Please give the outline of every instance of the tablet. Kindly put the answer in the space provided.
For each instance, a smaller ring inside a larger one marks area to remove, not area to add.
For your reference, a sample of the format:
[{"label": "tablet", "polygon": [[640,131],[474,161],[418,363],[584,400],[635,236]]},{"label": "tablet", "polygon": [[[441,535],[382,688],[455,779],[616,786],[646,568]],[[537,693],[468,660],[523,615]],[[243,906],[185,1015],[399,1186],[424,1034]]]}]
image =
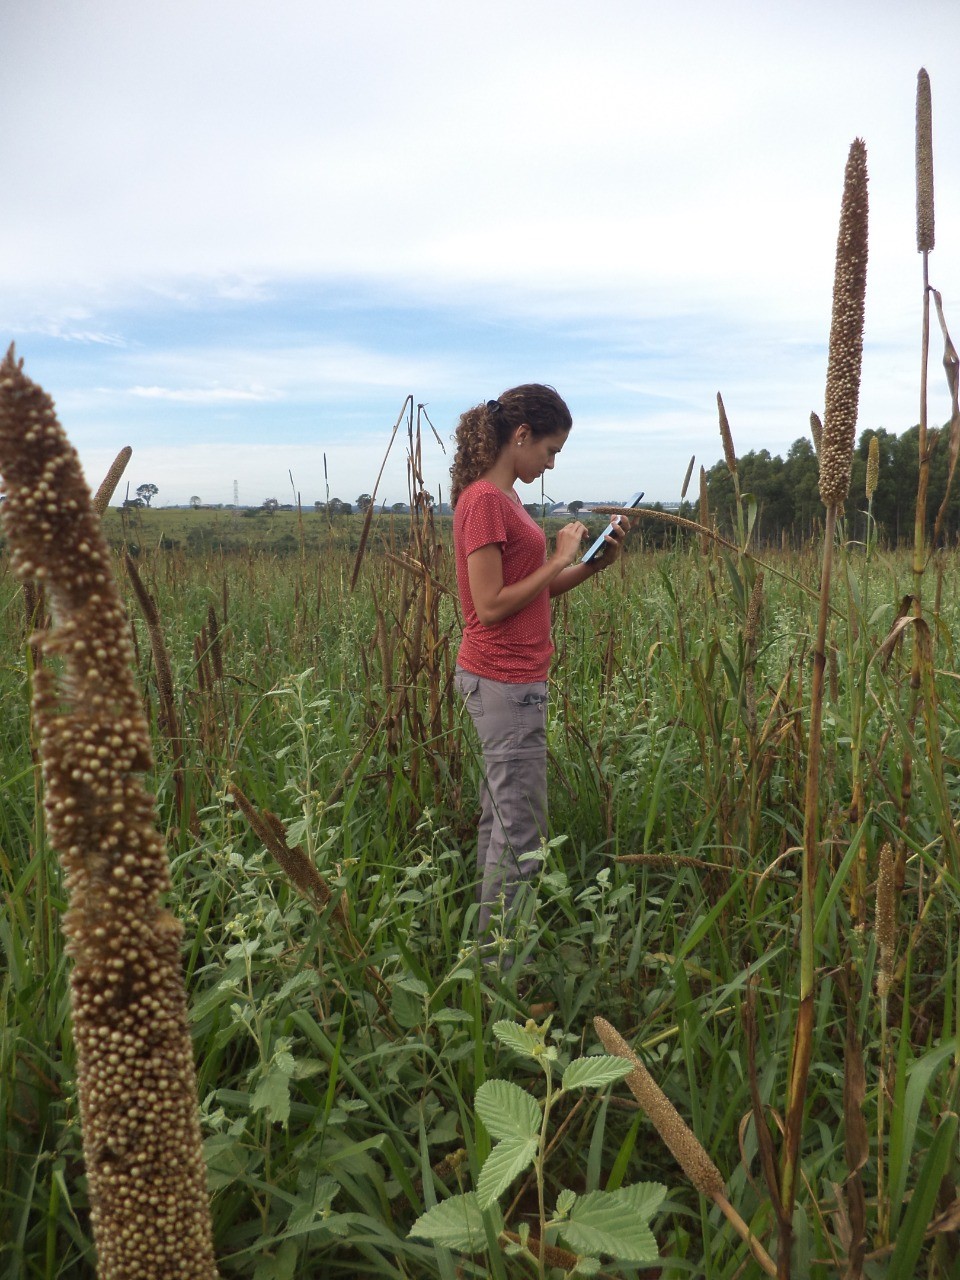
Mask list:
[{"label": "tablet", "polygon": [[[609,523],[599,537],[594,541],[581,558],[581,563],[587,563],[602,552],[606,545],[606,538],[612,531],[615,523],[619,523],[619,515],[613,515]],[[644,495],[643,491],[637,491],[623,506],[633,508],[638,506]]]}]

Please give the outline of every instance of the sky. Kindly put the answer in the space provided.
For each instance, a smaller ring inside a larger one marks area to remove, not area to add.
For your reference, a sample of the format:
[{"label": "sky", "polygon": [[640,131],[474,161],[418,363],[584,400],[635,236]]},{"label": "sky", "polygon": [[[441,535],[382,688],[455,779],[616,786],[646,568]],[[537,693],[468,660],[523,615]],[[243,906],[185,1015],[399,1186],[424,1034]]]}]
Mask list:
[{"label": "sky", "polygon": [[[128,0],[4,0],[0,55],[0,339],[49,393],[94,489],[123,445],[134,449],[124,482],[157,484],[154,506],[224,502],[303,501],[372,493],[390,503],[408,498],[407,428],[384,456],[405,404],[423,405],[421,466],[426,489],[444,498],[459,413],[519,382],[548,382],[568,400],[575,426],[543,492],[553,500],[678,500],[690,457],[708,468],[722,456],[715,396],[722,393],[737,452],[766,448],[783,457],[823,404],[838,219],[846,154],[855,137],[866,141],[871,204],[864,358],[858,429],[904,430],[919,420],[922,278],[915,217],[915,106],[918,69],[931,75],[937,240],[929,275],[960,345],[960,4],[946,0],[880,5],[873,0],[673,0],[458,0],[165,0],[162,5],[131,5]],[[933,321],[929,421],[950,416],[939,330]]]}]

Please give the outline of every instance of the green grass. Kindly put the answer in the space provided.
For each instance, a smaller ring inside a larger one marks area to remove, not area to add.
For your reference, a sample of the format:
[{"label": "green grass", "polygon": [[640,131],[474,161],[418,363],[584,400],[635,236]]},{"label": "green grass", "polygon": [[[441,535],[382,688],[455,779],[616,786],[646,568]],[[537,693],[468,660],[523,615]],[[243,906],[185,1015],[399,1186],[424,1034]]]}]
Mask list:
[{"label": "green grass", "polygon": [[[215,512],[141,513],[139,568],[161,611],[186,741],[187,812],[177,812],[169,746],[158,738],[153,784],[171,851],[172,909],[182,920],[220,1268],[226,1277],[530,1275],[496,1248],[471,1262],[406,1238],[412,1222],[449,1190],[471,1189],[490,1145],[470,1102],[492,1074],[533,1088],[536,1079],[489,1031],[495,1019],[524,1016],[513,983],[484,975],[473,958],[472,836],[480,771],[474,739],[448,684],[459,622],[451,594],[430,602],[384,549],[408,544],[406,518],[371,544],[356,592],[348,591],[359,521],[335,540],[311,511],[302,556],[295,512],[248,521]],[[598,1048],[590,1018],[601,1013],[630,1040],[728,1180],[729,1199],[773,1251],[777,1237],[761,1169],[752,1095],[777,1151],[798,995],[798,899],[809,672],[818,560],[813,550],[770,560],[785,576],[767,575],[750,714],[744,622],[751,567],[677,550],[637,555],[558,603],[550,728],[552,837],[522,939],[543,989],[557,1003],[551,1030],[563,1061]],[[867,594],[863,558],[850,553],[851,597],[837,574],[835,686],[826,693],[814,1048],[795,1227],[795,1275],[834,1276],[845,1254],[836,1191],[851,1175],[843,1141],[853,1105],[843,1083],[849,1017],[864,1064],[865,1192],[870,1276],[885,1276],[898,1224],[907,1224],[917,1275],[957,1275],[947,1240],[924,1239],[908,1200],[926,1167],[942,1174],[945,1199],[956,1175],[939,1117],[957,1110],[956,911],[960,883],[943,850],[944,794],[955,807],[960,703],[950,639],[960,625],[956,562],[947,560],[935,656],[939,730],[947,774],[938,788],[925,723],[907,726],[909,647],[883,665],[876,655],[909,577],[909,563],[873,558]],[[0,574],[0,1163],[0,1272],[15,1278],[92,1276],[75,1101],[58,865],[44,843],[27,719],[29,676],[19,594],[3,567]],[[699,1197],[621,1085],[556,1117],[561,1136],[547,1166],[553,1192],[658,1180],[670,1187],[667,1211],[654,1223],[666,1277],[761,1275],[719,1210]],[[906,963],[883,1018],[874,992],[873,887],[880,845],[905,835],[897,959]],[[228,782],[280,817],[335,892],[323,914],[296,892],[227,796]],[[194,644],[213,607],[222,636],[224,678],[203,683]],[[269,522],[282,550],[219,551],[217,540]],[[148,639],[129,591],[144,696],[154,722],[156,698]],[[915,752],[913,795],[902,814],[899,782],[905,749]],[[848,820],[855,759],[865,782],[864,820]],[[867,894],[862,930],[851,897],[861,849]],[[430,1168],[463,1151],[448,1181]],[[450,556],[437,552],[438,573],[452,589]],[[530,1207],[522,1196],[511,1218],[514,1230]],[[918,902],[934,899],[917,932]],[[189,540],[208,518],[213,534]],[[350,931],[333,917],[341,901]]]}]

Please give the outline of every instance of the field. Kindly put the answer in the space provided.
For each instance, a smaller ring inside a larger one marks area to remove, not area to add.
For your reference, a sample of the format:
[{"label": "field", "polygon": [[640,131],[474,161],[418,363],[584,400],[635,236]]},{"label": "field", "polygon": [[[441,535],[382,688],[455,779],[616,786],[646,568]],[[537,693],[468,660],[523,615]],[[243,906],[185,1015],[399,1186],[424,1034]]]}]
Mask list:
[{"label": "field", "polygon": [[[227,513],[180,513],[181,530],[149,511],[134,538],[141,596],[116,555],[156,757],[151,777],[174,878],[167,906],[185,925],[185,967],[218,1263],[225,1278],[522,1276],[539,1270],[523,1242],[564,1187],[576,1195],[661,1182],[668,1195],[651,1220],[659,1264],[596,1263],[606,1276],[760,1276],[790,1238],[795,1276],[957,1276],[956,1126],[958,1053],[956,768],[960,714],[953,641],[960,625],[956,555],[935,556],[925,573],[925,625],[902,615],[914,584],[910,559],[837,538],[820,725],[814,726],[815,645],[823,547],[754,555],[679,533],[674,548],[652,554],[638,537],[622,563],[557,603],[550,711],[551,831],[521,932],[528,973],[556,1009],[535,1029],[515,977],[480,968],[474,951],[472,845],[480,771],[475,742],[450,686],[459,630],[448,525],[422,514],[374,527],[353,588],[362,520],[271,517],[285,545],[220,551],[190,529],[251,524]],[[66,902],[60,865],[46,841],[28,708],[34,661],[21,588],[0,560],[0,777],[0,1270],[9,1278],[93,1276],[60,914]],[[474,1097],[494,1079],[520,1084],[550,1110],[550,1132],[533,1171],[510,1181],[471,1252],[410,1235],[414,1222],[447,1195],[474,1189],[493,1137]],[[623,1082],[552,1096],[544,1050],[558,1078],[569,1060],[600,1051],[595,1016],[620,1031],[695,1136],[691,1149],[674,1119],[639,1103]],[[720,1198],[692,1185],[700,1143],[726,1183]],[[810,854],[809,752],[816,751],[815,860]],[[573,1274],[576,1258],[539,1255],[541,1274]],[[508,1020],[541,1048],[527,1054],[501,1030]],[[794,1182],[789,1223],[777,1222],[787,1176]],[[809,1060],[809,1081],[798,1097],[796,1055]],[[795,1166],[784,1131],[798,1134]]]}]

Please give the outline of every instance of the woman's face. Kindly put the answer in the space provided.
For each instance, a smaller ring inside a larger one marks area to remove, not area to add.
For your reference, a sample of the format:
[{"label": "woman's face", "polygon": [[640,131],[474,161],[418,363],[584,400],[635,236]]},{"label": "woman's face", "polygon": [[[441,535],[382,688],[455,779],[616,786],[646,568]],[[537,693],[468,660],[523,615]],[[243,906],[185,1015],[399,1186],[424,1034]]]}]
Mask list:
[{"label": "woman's face", "polygon": [[516,450],[516,467],[518,479],[525,483],[530,483],[540,477],[546,471],[553,469],[556,459],[567,439],[569,432],[560,430],[552,434],[538,437],[527,435],[523,440],[523,445]]}]

